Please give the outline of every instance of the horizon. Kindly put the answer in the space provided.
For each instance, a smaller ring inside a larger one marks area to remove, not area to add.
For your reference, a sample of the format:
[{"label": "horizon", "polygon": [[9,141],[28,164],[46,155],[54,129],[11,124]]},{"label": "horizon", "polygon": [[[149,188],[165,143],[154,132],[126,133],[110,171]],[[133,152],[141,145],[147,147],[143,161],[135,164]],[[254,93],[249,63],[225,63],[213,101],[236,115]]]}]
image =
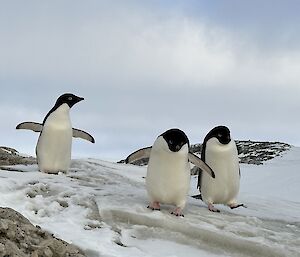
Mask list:
[{"label": "horizon", "polygon": [[[79,159],[91,158],[92,159],[97,159],[105,161],[117,162],[125,159],[125,158],[136,150],[139,150],[137,149],[136,149],[132,152],[128,153],[124,153],[124,154],[114,158],[110,158],[104,159],[106,158],[101,158],[101,156],[97,156],[95,152],[95,154],[91,153],[83,153],[79,154],[75,152],[74,154],[74,148],[72,151],[72,160]],[[262,143],[269,143],[273,144],[274,143],[287,144],[291,147],[300,147],[298,146],[292,145],[288,143],[284,142],[276,141],[277,140],[270,141],[252,140],[250,139],[248,140],[234,139],[235,142],[243,142]],[[0,145],[0,149],[1,147],[5,147],[12,148],[16,150],[21,154],[24,154],[25,156],[27,155],[36,158],[36,156],[35,151],[31,153],[25,153],[20,151],[10,146],[4,146]],[[202,145],[203,142],[197,143],[190,142],[191,147],[192,146],[195,146]],[[78,140],[73,138],[73,142]]]}]

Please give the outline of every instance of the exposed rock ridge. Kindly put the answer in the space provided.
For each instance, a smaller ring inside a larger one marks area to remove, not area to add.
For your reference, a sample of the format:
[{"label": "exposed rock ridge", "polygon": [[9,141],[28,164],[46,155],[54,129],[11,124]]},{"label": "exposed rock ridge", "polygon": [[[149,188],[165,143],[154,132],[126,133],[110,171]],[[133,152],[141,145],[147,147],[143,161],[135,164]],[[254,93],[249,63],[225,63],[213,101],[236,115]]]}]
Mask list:
[{"label": "exposed rock ridge", "polygon": [[0,146],[0,166],[11,165],[23,164],[26,165],[34,164],[36,163],[36,159],[30,156],[22,156],[17,150],[7,147]]},{"label": "exposed rock ridge", "polygon": [[[235,140],[238,150],[240,163],[245,163],[250,164],[261,165],[265,162],[274,158],[282,155],[283,153],[291,148],[291,145],[285,143],[277,142],[270,142],[250,141],[245,141]],[[201,155],[202,148],[202,144],[193,144],[190,148],[191,151],[199,156]],[[143,166],[148,164],[148,159],[143,159],[133,163],[136,165]],[[119,162],[125,162],[123,160]]]},{"label": "exposed rock ridge", "polygon": [[38,226],[32,225],[24,216],[10,208],[0,208],[0,257],[71,257],[85,257],[84,253],[76,247],[62,240],[56,238],[49,233],[43,230]]}]

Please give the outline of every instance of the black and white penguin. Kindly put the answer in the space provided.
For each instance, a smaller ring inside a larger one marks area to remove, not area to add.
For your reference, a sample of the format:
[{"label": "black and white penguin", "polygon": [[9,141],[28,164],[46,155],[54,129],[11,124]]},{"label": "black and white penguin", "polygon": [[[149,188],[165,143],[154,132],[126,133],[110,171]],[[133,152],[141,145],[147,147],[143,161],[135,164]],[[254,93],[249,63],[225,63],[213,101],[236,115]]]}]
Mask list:
[{"label": "black and white penguin", "polygon": [[242,206],[247,207],[242,204],[238,204],[236,199],[239,191],[240,181],[240,172],[238,154],[237,148],[234,140],[231,139],[230,130],[224,126],[217,126],[210,131],[205,138],[202,147],[201,157],[202,161],[209,165],[211,169],[215,172],[216,177],[214,180],[204,172],[200,172],[198,179],[198,187],[201,195],[201,199],[207,204],[210,211],[219,212],[219,210],[214,207],[214,204],[223,204],[228,206],[233,209]]},{"label": "black and white penguin", "polygon": [[137,160],[145,158],[149,158],[146,180],[146,187],[150,203],[148,207],[153,210],[160,210],[160,204],[171,204],[177,206],[171,213],[177,216],[183,216],[182,212],[186,204],[186,200],[190,185],[190,166],[189,161],[208,173],[208,176],[214,177],[214,172],[199,158],[190,152],[189,151],[189,142],[188,138],[184,132],[178,129],[171,129],[158,136],[152,147],[143,148],[135,152],[127,157],[126,163],[131,163]]},{"label": "black and white penguin", "polygon": [[45,117],[42,124],[33,122],[24,122],[17,125],[16,129],[25,129],[40,132],[40,135],[36,147],[36,151],[38,167],[41,172],[56,174],[59,172],[67,172],[69,168],[71,160],[72,136],[81,138],[89,141],[93,143],[95,142],[94,138],[91,135],[84,131],[72,128],[70,117],[70,108],[77,103],[85,99],[72,94],[67,93],[60,96],[53,107]]}]

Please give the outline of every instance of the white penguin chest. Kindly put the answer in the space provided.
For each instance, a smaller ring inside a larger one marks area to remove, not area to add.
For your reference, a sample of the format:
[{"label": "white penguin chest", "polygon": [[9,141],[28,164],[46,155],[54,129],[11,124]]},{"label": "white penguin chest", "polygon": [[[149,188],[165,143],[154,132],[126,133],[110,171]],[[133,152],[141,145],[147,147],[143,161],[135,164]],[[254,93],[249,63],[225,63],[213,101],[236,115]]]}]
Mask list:
[{"label": "white penguin chest", "polygon": [[189,189],[190,177],[190,166],[188,162],[187,154],[179,153],[171,153],[152,150],[147,170],[146,185],[148,193],[152,199],[161,202],[161,203],[178,204],[185,201],[186,196]]},{"label": "white penguin chest", "polygon": [[214,180],[208,176],[204,173],[202,173],[201,192],[203,196],[207,201],[211,201],[215,203],[226,203],[233,200],[238,193],[239,189],[240,178],[239,173],[239,164],[238,155],[235,143],[233,141],[225,146],[220,146],[214,143],[208,143],[206,147],[205,157],[205,161],[212,169],[215,173],[216,176]]},{"label": "white penguin chest", "polygon": [[67,104],[63,104],[56,110],[50,114],[45,123],[43,128],[42,135],[46,137],[46,136],[50,137],[55,140],[55,137],[59,137],[61,139],[65,138],[66,139],[62,141],[69,140],[70,136],[72,137],[72,127],[70,118],[69,113],[70,108]]},{"label": "white penguin chest", "polygon": [[230,181],[236,177],[237,177],[239,168],[238,157],[237,152],[233,149],[229,148],[229,149],[222,150],[213,148],[209,148],[206,152],[206,162],[216,173],[217,180],[228,181]]},{"label": "white penguin chest", "polygon": [[49,171],[56,170],[61,170],[63,171],[68,170],[70,163],[71,156],[72,136],[72,127],[69,115],[70,108],[67,104],[63,104],[56,110],[50,114],[45,123],[37,144],[37,152],[38,162],[40,169]]}]

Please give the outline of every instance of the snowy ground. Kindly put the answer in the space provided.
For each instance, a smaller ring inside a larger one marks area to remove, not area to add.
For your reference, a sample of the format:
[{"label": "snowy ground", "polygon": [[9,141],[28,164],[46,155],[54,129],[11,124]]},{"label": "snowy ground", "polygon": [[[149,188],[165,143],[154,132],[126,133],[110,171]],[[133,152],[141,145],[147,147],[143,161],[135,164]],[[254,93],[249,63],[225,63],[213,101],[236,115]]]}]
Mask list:
[{"label": "snowy ground", "polygon": [[[51,232],[57,236],[82,248],[88,256],[133,256],[137,257],[158,256],[170,257],[181,256],[195,257],[204,256],[300,256],[300,148],[293,148],[282,157],[274,159],[260,166],[248,165],[241,165],[242,176],[239,200],[249,207],[234,210],[218,205],[222,213],[211,213],[200,200],[189,197],[184,219],[169,214],[170,206],[163,206],[162,212],[148,210],[144,179],[146,168],[122,164],[116,164],[93,159],[77,160],[73,161],[71,171],[67,174],[49,175],[38,172],[36,166],[19,166],[14,168],[24,172],[8,171],[0,171],[0,206],[13,208],[21,213],[34,223]],[[190,195],[196,194],[196,177],[192,177]]]}]

